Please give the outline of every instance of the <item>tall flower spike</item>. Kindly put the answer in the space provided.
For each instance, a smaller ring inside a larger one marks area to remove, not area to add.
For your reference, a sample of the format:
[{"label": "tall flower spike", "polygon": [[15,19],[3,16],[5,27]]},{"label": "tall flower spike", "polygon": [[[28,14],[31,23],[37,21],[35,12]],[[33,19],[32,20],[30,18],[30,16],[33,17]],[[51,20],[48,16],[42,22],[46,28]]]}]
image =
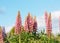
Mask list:
[{"label": "tall flower spike", "polygon": [[50,37],[51,36],[52,28],[51,17],[51,13],[49,14],[48,23],[48,36]]},{"label": "tall flower spike", "polygon": [[34,18],[33,30],[33,34],[34,32],[36,35],[37,27],[36,15]]},{"label": "tall flower spike", "polygon": [[27,17],[26,17],[24,27],[24,29],[27,33],[28,31],[28,26],[27,21]]},{"label": "tall flower spike", "polygon": [[30,14],[29,12],[27,18],[27,19],[28,31],[31,33],[33,30],[33,19],[31,15]]},{"label": "tall flower spike", "polygon": [[45,12],[45,18],[46,28],[46,32],[48,36],[49,37],[50,37],[52,29],[51,17],[51,13],[50,12],[49,16],[47,12]]},{"label": "tall flower spike", "polygon": [[18,11],[18,14],[16,18],[15,30],[15,33],[18,34],[21,32],[21,27],[22,25],[21,20],[20,11]]},{"label": "tall flower spike", "polygon": [[0,43],[4,43],[3,40],[3,36],[2,27],[0,27]]},{"label": "tall flower spike", "polygon": [[46,27],[46,31],[47,33],[48,25],[48,14],[49,13],[45,12],[45,21]]}]

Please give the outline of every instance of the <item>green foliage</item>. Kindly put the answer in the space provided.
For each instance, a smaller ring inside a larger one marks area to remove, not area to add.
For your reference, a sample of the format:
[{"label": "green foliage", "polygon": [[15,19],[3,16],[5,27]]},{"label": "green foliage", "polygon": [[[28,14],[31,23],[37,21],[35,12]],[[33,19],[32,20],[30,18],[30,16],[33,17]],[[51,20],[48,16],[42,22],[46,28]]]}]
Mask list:
[{"label": "green foliage", "polygon": [[[47,36],[44,32],[45,31],[41,31],[41,33],[35,33],[37,34],[26,32],[24,31],[19,34],[14,34],[14,33],[13,29],[14,29],[13,27],[11,31],[10,32],[10,33],[7,34],[7,37],[6,37],[4,42],[7,43],[60,43],[60,35],[57,35],[57,37],[53,37],[55,36],[53,35],[52,34],[50,38],[48,37]],[[13,34],[11,34],[12,32]]]},{"label": "green foliage", "polygon": [[14,31],[15,27],[13,27],[10,32],[10,35],[14,35]]}]

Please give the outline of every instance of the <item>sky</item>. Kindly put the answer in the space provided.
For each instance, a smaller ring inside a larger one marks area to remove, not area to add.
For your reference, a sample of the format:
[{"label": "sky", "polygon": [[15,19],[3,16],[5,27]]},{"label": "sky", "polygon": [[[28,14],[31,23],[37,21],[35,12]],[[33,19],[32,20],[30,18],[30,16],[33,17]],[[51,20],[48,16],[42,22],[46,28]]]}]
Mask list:
[{"label": "sky", "polygon": [[[1,26],[5,26],[5,30],[8,31],[9,31],[11,27],[15,25],[16,17],[19,10],[21,15],[22,21],[23,24],[24,22],[25,17],[29,14],[27,13],[30,12],[32,16],[36,16],[37,17],[38,27],[40,28],[44,28],[45,27],[44,18],[44,12],[46,11],[50,13],[51,11],[52,17],[53,31],[53,32],[57,32],[58,30],[58,19],[60,12],[60,0],[0,0],[0,24]],[[41,24],[44,23],[43,25]],[[55,26],[55,24],[56,24],[56,25]]]}]

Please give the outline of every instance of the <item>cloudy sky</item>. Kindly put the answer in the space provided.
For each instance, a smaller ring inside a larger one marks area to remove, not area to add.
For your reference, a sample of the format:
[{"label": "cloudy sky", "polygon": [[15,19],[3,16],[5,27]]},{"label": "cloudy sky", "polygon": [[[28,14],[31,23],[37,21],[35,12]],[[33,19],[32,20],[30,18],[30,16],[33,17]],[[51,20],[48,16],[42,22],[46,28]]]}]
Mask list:
[{"label": "cloudy sky", "polygon": [[60,0],[0,0],[0,24],[1,26],[5,26],[5,29],[7,33],[13,25],[14,27],[16,18],[16,16],[19,9],[21,14],[22,19],[22,23],[24,23],[24,20],[28,13],[29,12],[30,12],[32,16],[36,16],[37,18],[38,26],[41,30],[41,28],[45,28],[44,16],[44,12],[47,11],[49,14],[51,11],[52,17],[52,22],[53,26],[52,24],[53,30],[52,28],[53,32],[54,33],[58,33],[59,32],[59,28],[58,25],[59,27],[58,22],[58,18],[60,15]]}]

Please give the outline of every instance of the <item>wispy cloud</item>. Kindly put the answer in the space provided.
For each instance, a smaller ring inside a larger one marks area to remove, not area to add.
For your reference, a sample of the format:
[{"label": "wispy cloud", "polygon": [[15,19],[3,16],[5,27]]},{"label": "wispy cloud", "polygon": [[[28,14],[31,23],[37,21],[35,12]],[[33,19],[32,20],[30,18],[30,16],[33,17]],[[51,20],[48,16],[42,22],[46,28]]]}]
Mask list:
[{"label": "wispy cloud", "polygon": [[2,14],[6,13],[6,7],[0,7],[0,14]]}]

